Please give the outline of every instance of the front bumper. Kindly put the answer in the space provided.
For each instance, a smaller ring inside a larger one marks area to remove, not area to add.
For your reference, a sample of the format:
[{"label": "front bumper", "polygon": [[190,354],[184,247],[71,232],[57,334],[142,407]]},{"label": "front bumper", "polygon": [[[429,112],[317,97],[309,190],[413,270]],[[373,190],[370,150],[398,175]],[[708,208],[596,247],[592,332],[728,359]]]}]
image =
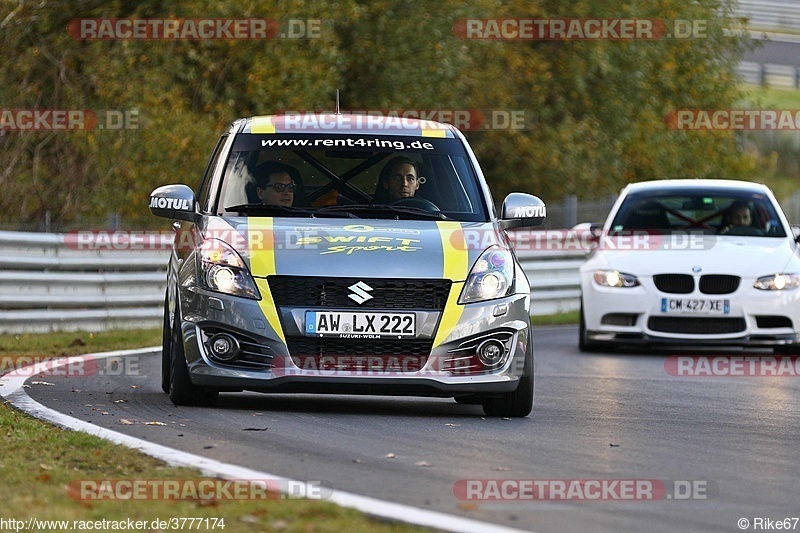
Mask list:
[{"label": "front bumper", "polygon": [[[181,331],[192,384],[217,388],[223,391],[245,390],[280,393],[325,393],[449,397],[467,394],[495,395],[514,391],[524,371],[526,354],[529,349],[529,296],[525,294],[515,295],[502,299],[465,305],[457,324],[446,338],[422,357],[397,353],[394,359],[384,357],[378,368],[370,364],[370,357],[356,354],[338,356],[350,363],[343,368],[304,365],[288,351],[293,340],[303,340],[299,331],[288,324],[286,342],[282,340],[282,333],[273,329],[256,301],[222,295],[193,289],[181,291]],[[471,345],[470,340],[498,335],[506,342],[508,352],[502,364],[491,371],[482,373],[456,372],[449,364],[460,347]],[[249,365],[222,363],[211,356],[208,349],[209,332],[225,331],[238,337],[252,339],[269,364]],[[420,328],[419,338],[433,342],[439,311],[419,311],[419,323],[434,326]],[[284,320],[292,314],[282,310]],[[406,364],[408,360],[417,362],[418,366]]]},{"label": "front bumper", "polygon": [[749,335],[742,337],[733,337],[721,339],[705,338],[697,336],[669,337],[664,337],[642,333],[622,333],[603,331],[595,331],[587,330],[586,339],[591,342],[597,344],[601,343],[616,344],[646,345],[681,346],[705,346],[709,347],[732,346],[757,347],[777,347],[795,345],[800,345],[800,335],[794,334]]},{"label": "front bumper", "polygon": [[[672,294],[660,292],[655,286],[651,278],[640,278],[641,285],[633,288],[612,288],[599,286],[584,273],[582,281],[583,307],[587,341],[595,343],[671,345],[776,347],[800,344],[800,291],[773,292],[752,289],[752,280],[743,279],[739,288],[734,293],[718,295],[702,294],[696,291],[689,294]],[[712,299],[729,300],[729,312],[719,315],[696,313],[665,313],[662,308],[663,298]]]}]

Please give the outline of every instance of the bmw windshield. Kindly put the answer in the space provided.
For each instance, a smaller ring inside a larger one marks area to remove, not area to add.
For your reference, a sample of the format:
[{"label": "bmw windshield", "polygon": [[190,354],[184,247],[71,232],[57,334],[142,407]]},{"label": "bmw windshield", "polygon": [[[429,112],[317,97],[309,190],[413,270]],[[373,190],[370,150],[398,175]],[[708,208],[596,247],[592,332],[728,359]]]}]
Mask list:
[{"label": "bmw windshield", "polygon": [[610,226],[611,235],[637,230],[654,231],[663,234],[689,232],[722,235],[785,237],[785,232],[776,208],[764,194],[733,189],[716,188],[705,190],[676,188],[628,194]]}]

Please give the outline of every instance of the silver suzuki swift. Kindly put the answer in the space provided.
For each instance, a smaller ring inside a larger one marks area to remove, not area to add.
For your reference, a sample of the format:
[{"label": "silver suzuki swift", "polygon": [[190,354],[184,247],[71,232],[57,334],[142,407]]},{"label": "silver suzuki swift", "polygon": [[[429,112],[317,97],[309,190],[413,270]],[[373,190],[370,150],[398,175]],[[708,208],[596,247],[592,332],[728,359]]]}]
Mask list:
[{"label": "silver suzuki swift", "polygon": [[430,121],[344,114],[309,114],[255,117],[234,121],[218,141],[196,193],[185,185],[162,185],[151,194],[150,209],[154,215],[174,219],[175,242],[169,265],[163,329],[162,388],[177,405],[213,405],[221,392],[323,393],[452,397],[459,403],[481,404],[487,416],[526,417],[532,409],[534,384],[533,345],[530,329],[530,286],[512,250],[506,230],[543,223],[546,207],[538,197],[514,192],[505,199],[499,217],[477,161],[464,136],[453,126]]}]

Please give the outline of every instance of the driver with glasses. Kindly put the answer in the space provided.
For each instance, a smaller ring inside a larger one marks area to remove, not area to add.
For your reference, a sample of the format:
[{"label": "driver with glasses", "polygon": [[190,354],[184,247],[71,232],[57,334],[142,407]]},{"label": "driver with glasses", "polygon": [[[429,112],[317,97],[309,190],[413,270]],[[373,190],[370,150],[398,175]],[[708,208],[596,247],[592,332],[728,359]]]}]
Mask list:
[{"label": "driver with glasses", "polygon": [[256,193],[261,202],[266,205],[273,205],[292,206],[294,199],[294,193],[297,188],[297,184],[292,180],[291,175],[295,169],[285,164],[278,162],[270,161],[260,165],[257,169],[257,184]]}]

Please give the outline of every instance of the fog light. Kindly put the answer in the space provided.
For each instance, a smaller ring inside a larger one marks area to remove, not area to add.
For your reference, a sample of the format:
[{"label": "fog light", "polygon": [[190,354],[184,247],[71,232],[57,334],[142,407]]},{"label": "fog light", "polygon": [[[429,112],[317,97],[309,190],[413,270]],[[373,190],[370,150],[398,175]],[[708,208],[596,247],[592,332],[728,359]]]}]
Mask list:
[{"label": "fog light", "polygon": [[506,351],[505,346],[500,342],[493,339],[485,341],[478,346],[477,350],[477,354],[480,360],[487,368],[491,368],[500,365],[503,361]]},{"label": "fog light", "polygon": [[209,341],[209,348],[212,356],[215,359],[226,362],[234,360],[238,357],[240,349],[238,341],[232,336],[227,334],[222,333],[213,336]]}]

